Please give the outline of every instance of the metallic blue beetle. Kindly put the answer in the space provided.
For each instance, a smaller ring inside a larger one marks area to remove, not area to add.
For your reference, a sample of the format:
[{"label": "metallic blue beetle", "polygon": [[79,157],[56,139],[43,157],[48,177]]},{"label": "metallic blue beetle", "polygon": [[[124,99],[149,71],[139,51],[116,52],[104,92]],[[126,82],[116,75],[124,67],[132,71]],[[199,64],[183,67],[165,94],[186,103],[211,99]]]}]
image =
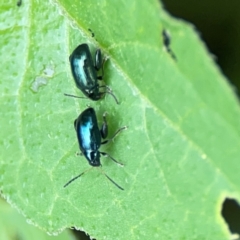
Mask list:
[{"label": "metallic blue beetle", "polygon": [[[92,100],[96,101],[100,99],[107,93],[113,96],[113,97],[118,105],[119,103],[115,96],[111,91],[108,86],[104,85],[99,85],[98,80],[102,80],[104,74],[103,67],[105,60],[102,60],[101,49],[96,50],[94,63],[91,55],[89,47],[87,44],[81,44],[73,51],[69,58],[72,74],[77,87],[81,90],[86,97]],[[102,76],[98,76],[97,72],[102,68]],[[69,94],[64,94],[67,96],[81,98],[83,97],[79,97]],[[100,91],[100,88],[105,88],[105,91]]]},{"label": "metallic blue beetle", "polygon": [[[80,150],[87,160],[92,167],[101,167],[100,156],[101,155],[108,157],[119,165],[124,165],[117,161],[112,157],[106,153],[99,151],[100,146],[109,142],[113,140],[113,139],[118,133],[127,128],[126,126],[119,129],[115,133],[112,138],[103,141],[101,140],[106,138],[108,134],[108,127],[106,119],[106,114],[103,115],[103,124],[100,130],[98,126],[96,114],[94,108],[88,108],[83,111],[75,121],[74,124],[77,135]],[[65,187],[88,171],[89,169],[82,173],[72,179],[63,186]],[[122,190],[124,189],[115,182],[107,175],[103,172],[102,172],[108,179],[120,189]]]}]

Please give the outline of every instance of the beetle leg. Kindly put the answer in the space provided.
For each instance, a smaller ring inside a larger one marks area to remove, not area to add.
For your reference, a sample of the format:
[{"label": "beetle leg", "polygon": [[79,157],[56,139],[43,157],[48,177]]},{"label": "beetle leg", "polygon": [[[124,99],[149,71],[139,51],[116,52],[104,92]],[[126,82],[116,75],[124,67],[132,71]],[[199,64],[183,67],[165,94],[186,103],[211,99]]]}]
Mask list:
[{"label": "beetle leg", "polygon": [[103,115],[103,122],[100,132],[103,139],[105,139],[107,137],[108,133],[108,126],[106,118],[106,113],[107,115],[106,111]]},{"label": "beetle leg", "polygon": [[77,119],[75,119],[74,122],[74,127],[76,131],[76,125]]},{"label": "beetle leg", "polygon": [[120,166],[124,166],[125,165],[121,163],[116,160],[115,159],[105,152],[100,152],[100,154],[106,157],[108,157],[116,163],[120,165]]},{"label": "beetle leg", "polygon": [[99,71],[102,67],[103,63],[101,50],[99,49],[97,49],[95,54],[94,69],[95,67],[96,71]]},{"label": "beetle leg", "polygon": [[124,127],[119,128],[112,137],[112,138],[106,140],[100,143],[103,144],[101,145],[106,144],[111,141],[122,131],[128,128],[126,127],[128,126],[124,126]]},{"label": "beetle leg", "polygon": [[[97,53],[98,49],[96,52],[95,62],[95,66],[94,66],[97,71],[99,71],[101,67],[102,71],[102,75],[97,77],[99,79],[97,80],[102,80],[104,75],[104,66],[105,62],[109,59],[107,58],[103,58],[103,59],[102,61],[102,56],[99,56],[99,55],[101,52],[99,53],[98,51]],[[97,55],[98,54],[98,57]]]},{"label": "beetle leg", "polygon": [[104,65],[106,61],[106,58],[104,58],[102,62],[102,79],[104,75]]}]

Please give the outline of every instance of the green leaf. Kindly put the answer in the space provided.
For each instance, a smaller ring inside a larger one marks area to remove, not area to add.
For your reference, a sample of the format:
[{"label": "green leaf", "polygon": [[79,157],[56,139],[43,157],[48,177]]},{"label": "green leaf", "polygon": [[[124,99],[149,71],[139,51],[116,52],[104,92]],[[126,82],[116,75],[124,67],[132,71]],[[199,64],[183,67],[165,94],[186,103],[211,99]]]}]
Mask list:
[{"label": "green leaf", "polygon": [[[0,186],[3,196],[32,222],[49,233],[56,233],[67,227],[74,226],[85,231],[92,237],[99,239],[150,239],[229,239],[229,232],[221,216],[221,205],[224,198],[230,196],[240,199],[239,157],[240,153],[240,115],[239,106],[235,96],[191,25],[173,18],[166,14],[157,0],[145,1],[62,1],[24,1],[20,8],[12,1],[2,4],[0,11],[1,47],[0,59],[2,64],[0,86],[1,100],[0,137],[1,141],[0,158]],[[124,164],[122,169],[109,159],[102,159],[102,170],[126,190],[121,191],[110,182],[96,168],[87,173],[66,188],[62,188],[67,181],[89,168],[87,160],[74,154],[79,151],[73,121],[85,109],[87,104],[94,107],[101,123],[101,115],[107,110],[110,130],[110,136],[121,126],[128,125],[129,129],[120,134],[112,143],[102,149]],[[119,107],[109,95],[99,102],[64,97],[63,92],[83,96],[75,86],[70,70],[68,57],[79,43],[88,43],[93,52],[99,47],[109,59],[105,65],[105,82],[110,86],[121,103]],[[162,30],[167,29],[171,37],[170,47],[175,55],[175,61],[163,45]],[[88,28],[95,33],[94,39]]]},{"label": "green leaf", "polygon": [[17,239],[26,240],[49,240],[53,239],[58,240],[73,240],[75,239],[71,233],[67,230],[63,232],[59,235],[56,237],[50,236],[48,235],[44,232],[31,225],[27,224],[26,219],[22,216],[15,210],[12,208],[5,202],[0,198],[0,239],[3,240]]}]

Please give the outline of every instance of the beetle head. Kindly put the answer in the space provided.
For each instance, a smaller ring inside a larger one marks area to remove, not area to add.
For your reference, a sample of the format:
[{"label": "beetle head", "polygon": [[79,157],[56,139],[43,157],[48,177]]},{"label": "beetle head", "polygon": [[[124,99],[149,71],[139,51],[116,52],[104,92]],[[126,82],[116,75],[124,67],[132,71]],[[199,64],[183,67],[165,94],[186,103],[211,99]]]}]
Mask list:
[{"label": "beetle head", "polygon": [[89,155],[89,156],[88,160],[90,165],[94,167],[97,167],[101,165],[100,162],[100,155],[99,151],[91,151]]}]

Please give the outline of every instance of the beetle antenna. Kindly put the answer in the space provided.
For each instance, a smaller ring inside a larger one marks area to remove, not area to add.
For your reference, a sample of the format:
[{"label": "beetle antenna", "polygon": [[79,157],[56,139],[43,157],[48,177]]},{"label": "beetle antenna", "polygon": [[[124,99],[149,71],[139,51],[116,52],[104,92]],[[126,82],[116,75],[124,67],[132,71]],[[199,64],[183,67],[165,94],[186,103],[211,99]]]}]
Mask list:
[{"label": "beetle antenna", "polygon": [[101,173],[106,176],[106,178],[110,181],[117,187],[121,190],[125,190],[112,179],[101,169]]},{"label": "beetle antenna", "polygon": [[114,94],[113,94],[111,89],[106,85],[101,85],[103,86],[99,86],[99,88],[106,88],[105,92],[103,92],[103,94],[107,93],[111,95],[115,100],[118,105],[119,103],[119,102]]},{"label": "beetle antenna", "polygon": [[85,171],[73,178],[64,185],[64,189],[66,187],[71,183],[77,179],[90,170],[92,170],[92,168],[86,170]]},{"label": "beetle antenna", "polygon": [[88,99],[85,97],[81,97],[69,94],[64,93],[65,96],[77,98]]},{"label": "beetle antenna", "polygon": [[119,102],[114,94],[110,91],[106,91],[106,93],[110,94],[115,100],[118,105],[119,103]]}]

